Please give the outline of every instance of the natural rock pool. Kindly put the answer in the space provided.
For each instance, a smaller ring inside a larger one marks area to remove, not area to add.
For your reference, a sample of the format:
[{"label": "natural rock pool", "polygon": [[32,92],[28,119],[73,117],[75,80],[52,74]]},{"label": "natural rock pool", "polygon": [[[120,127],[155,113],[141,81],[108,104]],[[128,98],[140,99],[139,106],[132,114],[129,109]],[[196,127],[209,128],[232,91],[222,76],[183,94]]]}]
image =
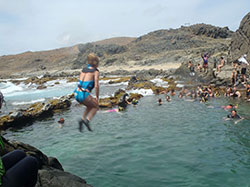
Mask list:
[{"label": "natural rock pool", "polygon": [[[119,113],[106,113],[100,110],[91,123],[94,132],[88,132],[85,128],[83,133],[78,132],[77,120],[82,114],[84,107],[75,105],[69,110],[42,121],[37,121],[32,125],[21,129],[9,130],[4,136],[9,139],[15,139],[35,146],[49,156],[57,157],[62,164],[65,170],[73,173],[85,179],[90,184],[96,187],[102,187],[133,186],[137,187],[154,186],[160,187],[173,186],[248,186],[250,182],[250,123],[249,116],[250,104],[235,100],[227,100],[223,98],[213,99],[206,104],[202,104],[197,101],[192,102],[174,97],[171,102],[167,103],[163,95],[159,96],[144,96],[136,107],[129,106],[127,111]],[[223,119],[229,112],[219,107],[231,103],[239,103],[238,113],[247,118],[236,124],[232,121],[227,121]],[[61,129],[57,122],[60,117],[64,117],[65,122]],[[156,102],[160,96],[163,100],[163,105],[159,106]]]}]

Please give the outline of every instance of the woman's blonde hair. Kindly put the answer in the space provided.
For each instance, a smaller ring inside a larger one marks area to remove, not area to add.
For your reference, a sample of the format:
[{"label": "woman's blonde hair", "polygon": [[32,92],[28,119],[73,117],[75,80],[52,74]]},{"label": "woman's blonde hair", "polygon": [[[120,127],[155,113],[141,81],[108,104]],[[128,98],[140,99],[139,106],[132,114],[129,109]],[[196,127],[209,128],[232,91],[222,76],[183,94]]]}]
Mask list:
[{"label": "woman's blonde hair", "polygon": [[97,67],[99,64],[99,60],[98,55],[97,57],[94,53],[90,53],[87,57],[88,63],[89,64],[92,66]]}]

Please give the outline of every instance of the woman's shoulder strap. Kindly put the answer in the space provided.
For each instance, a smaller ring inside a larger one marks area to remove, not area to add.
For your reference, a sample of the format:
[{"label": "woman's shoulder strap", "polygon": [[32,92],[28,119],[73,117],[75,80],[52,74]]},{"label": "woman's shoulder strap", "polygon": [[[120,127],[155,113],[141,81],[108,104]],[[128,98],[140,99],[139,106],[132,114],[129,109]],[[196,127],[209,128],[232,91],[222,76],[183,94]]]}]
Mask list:
[{"label": "woman's shoulder strap", "polygon": [[82,69],[82,72],[85,73],[91,72],[100,71],[95,68],[91,69],[87,67],[86,67]]}]

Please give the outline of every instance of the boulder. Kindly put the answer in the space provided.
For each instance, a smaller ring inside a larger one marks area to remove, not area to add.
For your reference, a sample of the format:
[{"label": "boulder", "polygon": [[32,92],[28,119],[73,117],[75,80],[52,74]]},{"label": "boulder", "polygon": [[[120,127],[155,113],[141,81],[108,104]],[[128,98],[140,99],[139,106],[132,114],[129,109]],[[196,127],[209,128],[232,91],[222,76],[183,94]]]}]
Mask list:
[{"label": "boulder", "polygon": [[250,49],[249,51],[250,45],[250,11],[242,20],[239,27],[236,32],[232,35],[232,39],[230,44],[229,55],[229,60],[230,62],[235,60],[242,56],[242,55],[247,54],[247,61],[250,62]]},{"label": "boulder", "polygon": [[2,137],[5,149],[1,152],[1,156],[10,152],[14,150],[23,150],[26,154],[34,157],[37,159],[39,168],[38,174],[38,178],[37,183],[35,187],[61,187],[65,186],[76,187],[91,187],[91,185],[87,184],[85,180],[77,176],[63,170],[63,168],[59,161],[56,158],[50,157],[49,158],[39,150],[36,148],[30,145],[17,141],[10,141]]},{"label": "boulder", "polygon": [[67,172],[63,172],[63,171],[52,168],[45,168],[47,169],[43,169],[39,170],[38,175],[38,181],[35,187],[76,187],[91,187],[91,185],[87,184],[85,180],[75,175],[71,174]]},{"label": "boulder", "polygon": [[10,127],[17,126],[22,126],[35,120],[46,117],[51,116],[55,113],[68,108],[72,105],[70,99],[72,98],[72,94],[68,96],[64,96],[58,99],[51,99],[44,103],[38,102],[31,105],[27,108],[18,110],[19,111],[10,112],[9,115],[5,115],[0,117],[0,129],[6,129]]}]

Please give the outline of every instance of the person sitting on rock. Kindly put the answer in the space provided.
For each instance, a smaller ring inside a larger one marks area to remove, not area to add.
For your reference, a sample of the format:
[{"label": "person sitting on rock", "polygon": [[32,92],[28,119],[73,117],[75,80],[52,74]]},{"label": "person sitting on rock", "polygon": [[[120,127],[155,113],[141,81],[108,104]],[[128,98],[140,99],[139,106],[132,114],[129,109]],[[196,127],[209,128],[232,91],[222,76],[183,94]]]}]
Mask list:
[{"label": "person sitting on rock", "polygon": [[238,70],[238,62],[239,61],[235,60],[232,65],[233,67],[233,69],[231,77],[231,85],[237,86],[236,85],[237,77],[238,73],[237,68]]},{"label": "person sitting on rock", "polygon": [[203,60],[203,68],[205,73],[209,72],[208,71],[208,60],[210,56],[209,55],[205,53],[206,54],[202,55],[201,56]]},{"label": "person sitting on rock", "polygon": [[[3,187],[18,187],[22,186],[29,187],[33,187],[36,185],[38,172],[38,162],[36,158],[31,156],[27,156],[23,151],[19,150],[15,150],[13,151],[8,153],[4,155],[3,155],[2,159],[0,156],[0,185]],[[2,150],[4,149],[4,145],[1,136],[0,137],[0,146]]]},{"label": "person sitting on rock", "polygon": [[220,72],[221,72],[221,68],[224,67],[225,63],[225,60],[223,56],[220,58],[220,63],[217,67],[217,71]]},{"label": "person sitting on rock", "polygon": [[[92,130],[89,125],[90,120],[94,117],[96,113],[99,109],[99,71],[97,68],[99,64],[99,59],[94,53],[90,53],[87,58],[88,62],[88,66],[84,68],[80,74],[80,77],[78,81],[78,85],[74,92],[75,98],[79,103],[84,105],[87,107],[83,114],[82,118],[79,122],[79,131],[82,132],[82,125],[85,124],[85,125],[89,131],[93,131]],[[90,94],[90,93],[94,87],[95,88],[96,94],[96,98],[93,98]]]},{"label": "person sitting on rock", "polygon": [[192,63],[192,61],[189,61],[188,67],[190,70],[190,76],[194,76],[195,74],[195,68]]},{"label": "person sitting on rock", "polygon": [[197,71],[202,72],[202,68],[199,62],[196,67]]},{"label": "person sitting on rock", "polygon": [[240,64],[242,68],[241,69],[241,76],[242,82],[246,82],[246,73],[247,67],[249,64],[246,59],[247,54],[246,56],[246,54],[244,55],[240,58],[239,57],[238,61]]},{"label": "person sitting on rock", "polygon": [[249,102],[250,100],[250,84],[249,82],[246,86],[246,98]]}]

